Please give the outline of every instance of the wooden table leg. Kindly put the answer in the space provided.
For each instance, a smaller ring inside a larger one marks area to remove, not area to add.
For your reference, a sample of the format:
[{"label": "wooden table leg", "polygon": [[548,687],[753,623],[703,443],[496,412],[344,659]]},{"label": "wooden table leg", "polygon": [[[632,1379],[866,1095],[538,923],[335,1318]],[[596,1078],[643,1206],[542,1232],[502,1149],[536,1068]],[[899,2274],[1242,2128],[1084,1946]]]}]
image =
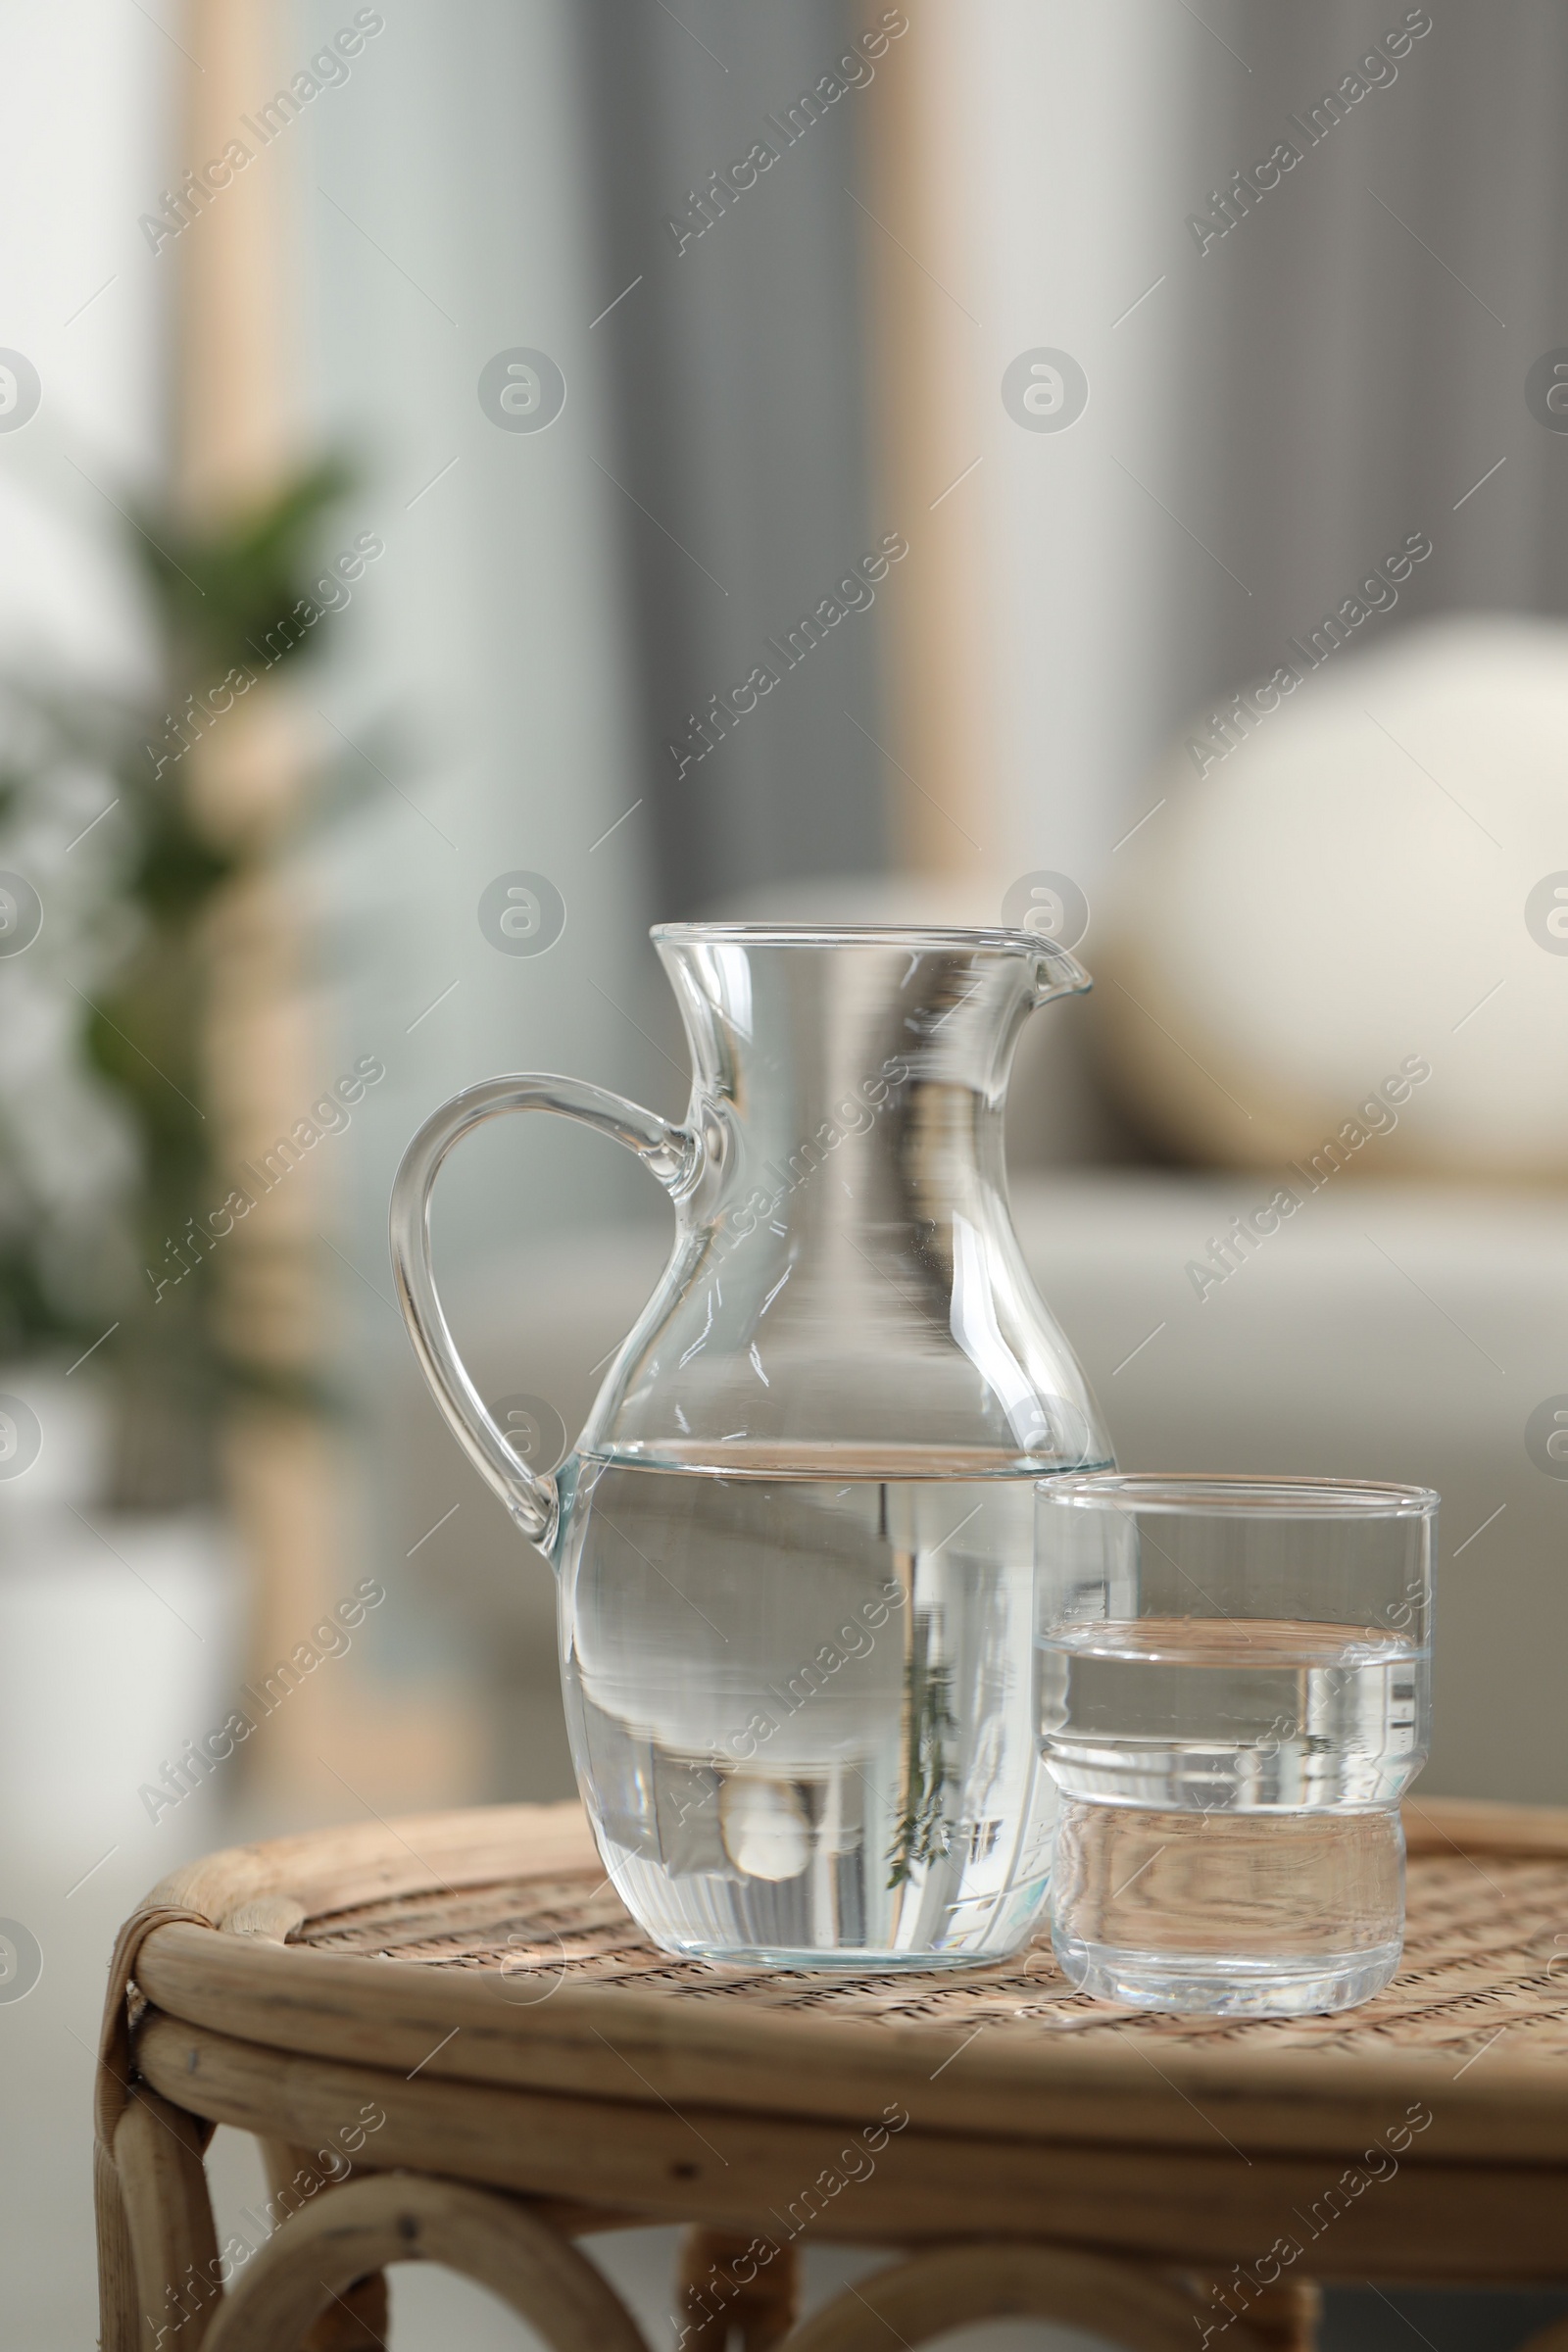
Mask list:
[{"label": "wooden table leg", "polygon": [[94,2146],[94,2191],[99,2281],[99,2352],[139,2352],[142,2334],[134,2254],[118,2167],[111,2147],[100,2140]]},{"label": "wooden table leg", "polygon": [[115,2130],[114,2154],[134,2261],[142,2345],[175,2342],[181,2352],[196,2352],[222,2296],[222,2278],[203,2160],[207,2127],[143,2086],[134,2091]]},{"label": "wooden table leg", "polygon": [[1264,2286],[1230,2277],[1201,2274],[1190,2280],[1197,2293],[1210,2299],[1218,2329],[1229,2318],[1242,2319],[1272,2352],[1316,2352],[1321,2312],[1321,2290],[1314,2281],[1282,2279]]},{"label": "wooden table leg", "polygon": [[696,2226],[688,2230],[683,2240],[677,2276],[677,2309],[681,2318],[680,2352],[726,2352],[737,2329],[745,2352],[767,2352],[783,2341],[794,2322],[799,2299],[799,2266],[797,2250],[746,2232]]}]

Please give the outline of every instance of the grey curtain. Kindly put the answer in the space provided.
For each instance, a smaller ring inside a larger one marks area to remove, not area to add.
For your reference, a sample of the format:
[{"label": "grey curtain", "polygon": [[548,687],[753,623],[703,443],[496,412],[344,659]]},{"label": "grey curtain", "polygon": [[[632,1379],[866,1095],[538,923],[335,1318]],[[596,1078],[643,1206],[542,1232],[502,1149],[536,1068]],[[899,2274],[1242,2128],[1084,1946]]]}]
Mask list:
[{"label": "grey curtain", "polygon": [[641,661],[641,772],[655,845],[657,912],[685,915],[726,893],[770,878],[874,869],[881,858],[880,760],[846,710],[874,733],[874,633],[866,610],[849,611],[790,664],[789,632],[836,592],[880,528],[869,509],[862,315],[856,261],[864,220],[854,200],[868,93],[837,68],[858,24],[837,0],[793,0],[789,7],[717,0],[587,0],[588,100],[598,161],[606,304],[620,297],[593,332],[608,341],[618,405],[617,483]]},{"label": "grey curtain", "polygon": [[[1184,545],[1175,670],[1198,706],[1281,662],[1287,641],[1320,625],[1409,534],[1428,534],[1434,551],[1399,587],[1398,618],[1459,608],[1568,611],[1568,433],[1547,428],[1526,406],[1526,374],[1540,356],[1568,341],[1568,13],[1554,0],[1435,0],[1426,8],[1206,0],[1191,32],[1191,217],[1172,274],[1177,302],[1170,351],[1187,450],[1179,516],[1205,546]],[[1366,643],[1388,622],[1376,613],[1351,633]],[[1300,160],[1270,170],[1282,142]]]}]

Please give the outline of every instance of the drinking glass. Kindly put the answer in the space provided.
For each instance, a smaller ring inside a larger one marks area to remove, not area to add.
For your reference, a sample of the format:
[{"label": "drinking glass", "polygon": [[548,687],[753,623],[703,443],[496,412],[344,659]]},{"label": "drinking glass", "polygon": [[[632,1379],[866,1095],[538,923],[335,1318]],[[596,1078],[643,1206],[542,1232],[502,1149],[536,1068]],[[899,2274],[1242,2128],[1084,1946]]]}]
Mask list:
[{"label": "drinking glass", "polygon": [[1359,1482],[1105,1473],[1068,1474],[1036,1485],[1037,1673],[1042,1750],[1061,1796],[1051,1900],[1054,1949],[1075,1987],[1112,2001],[1176,2012],[1281,2016],[1338,2010],[1367,1999],[1392,1978],[1402,1948],[1404,1845],[1397,1803],[1428,1754],[1432,1564],[1439,1496],[1425,1489]]}]

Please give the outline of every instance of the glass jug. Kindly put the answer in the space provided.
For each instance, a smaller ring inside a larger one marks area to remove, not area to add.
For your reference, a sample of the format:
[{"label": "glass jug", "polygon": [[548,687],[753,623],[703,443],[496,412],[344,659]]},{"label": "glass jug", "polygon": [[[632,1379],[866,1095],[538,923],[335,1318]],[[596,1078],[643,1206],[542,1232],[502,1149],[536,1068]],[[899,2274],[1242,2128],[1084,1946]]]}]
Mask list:
[{"label": "glass jug", "polygon": [[[457,1439],[559,1575],[561,1665],[576,1773],[607,1871],[631,1913],[663,1949],[710,1960],[864,1972],[970,1963],[1017,1948],[1043,1910],[1056,1799],[1035,1742],[1032,1683],[1033,1493],[1038,1477],[1112,1462],[1084,1376],[1033,1288],[1007,1214],[1002,1118],[1012,1049],[1029,1011],[1089,982],[1069,955],[1026,932],[672,923],[652,933],[681,1007],[695,1077],[681,1126],[586,1083],[549,1075],[501,1077],[466,1090],[427,1120],[406,1154],[393,1194],[392,1246],[401,1299],[421,1364]],[[612,1135],[639,1156],[675,1202],[675,1247],[661,1284],[612,1366],[576,1446],[553,1478],[531,1474],[486,1409],[458,1356],[437,1297],[429,1256],[428,1197],[444,1156],[471,1128],[507,1109],[552,1109]]]}]

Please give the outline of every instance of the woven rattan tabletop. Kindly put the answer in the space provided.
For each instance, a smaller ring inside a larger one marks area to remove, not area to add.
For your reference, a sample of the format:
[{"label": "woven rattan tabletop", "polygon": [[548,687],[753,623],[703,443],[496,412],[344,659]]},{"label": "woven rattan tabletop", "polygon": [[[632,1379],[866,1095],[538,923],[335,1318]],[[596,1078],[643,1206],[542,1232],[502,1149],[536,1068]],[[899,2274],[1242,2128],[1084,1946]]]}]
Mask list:
[{"label": "woven rattan tabletop", "polygon": [[427,1890],[319,1914],[304,1922],[292,1940],[313,1950],[366,1956],[442,1970],[499,1972],[517,1999],[561,1983],[660,1994],[683,2003],[718,2003],[864,2022],[993,2029],[1025,2043],[1068,2034],[1086,2046],[1124,2043],[1129,2033],[1153,2044],[1252,2050],[1293,2048],[1386,2054],[1391,2048],[1446,2053],[1455,2066],[1507,2038],[1511,2055],[1562,2067],[1568,2084],[1568,1857],[1468,1853],[1437,1840],[1410,1861],[1405,1960],[1393,1985],[1347,2015],[1270,2021],[1149,2016],[1076,1995],[1058,1973],[1047,1936],[1012,1961],[965,1972],[855,1980],[716,1966],[672,1958],[655,1947],[632,1921],[596,1861],[554,1877],[526,1871],[481,1887]]},{"label": "woven rattan tabletop", "polygon": [[142,1992],[166,2015],[299,2053],[422,2070],[423,2075],[651,2101],[679,2098],[813,2116],[861,2113],[872,2088],[918,2084],[927,2109],[950,2128],[1200,2144],[1220,2098],[1232,2118],[1226,2132],[1278,2145],[1343,2145],[1398,2101],[1443,2093],[1448,2152],[1568,2162],[1568,1812],[1437,1801],[1409,1808],[1408,1934],[1403,1967],[1387,1990],[1351,2014],[1288,2021],[1193,2020],[1141,2015],[1075,1996],[1043,1941],[1012,1961],[965,1972],[859,1980],[720,1968],[672,1958],[648,1943],[608,1883],[576,1806],[497,1809],[328,1833],[218,1854],[164,1885],[152,1900],[204,1922],[154,1925],[135,1967]]}]

